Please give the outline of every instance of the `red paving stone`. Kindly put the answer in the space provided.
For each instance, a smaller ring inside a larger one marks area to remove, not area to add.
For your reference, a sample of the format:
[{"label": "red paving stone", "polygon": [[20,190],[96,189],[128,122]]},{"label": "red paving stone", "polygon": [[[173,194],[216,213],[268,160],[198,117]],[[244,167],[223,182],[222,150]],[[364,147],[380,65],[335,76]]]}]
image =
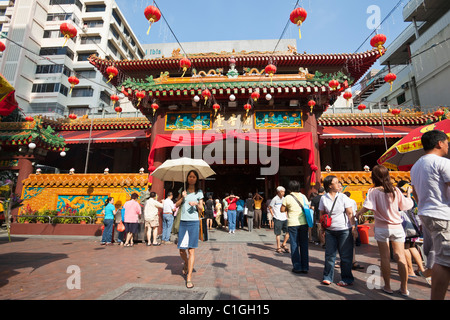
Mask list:
[{"label": "red paving stone", "polygon": [[[129,284],[174,286],[180,290],[187,290],[181,273],[182,263],[175,245],[162,245],[158,247],[148,247],[140,243],[131,248],[124,248],[117,245],[107,246],[100,246],[98,238],[25,237],[15,236],[10,244],[5,237],[0,237],[0,299],[63,300],[74,300],[97,299]],[[308,299],[312,300],[405,300],[398,295],[387,295],[376,289],[369,289],[365,281],[372,275],[362,271],[354,271],[355,283],[352,287],[342,288],[335,284],[340,280],[339,269],[336,269],[334,284],[327,286],[321,284],[323,268],[324,249],[310,243],[310,270],[308,274],[293,274],[289,254],[275,254],[275,242],[270,236],[264,241],[239,241],[240,233],[245,231],[238,231],[230,241],[211,241],[201,242],[196,252],[195,270],[193,277],[194,287],[203,289],[214,288],[219,293],[213,299],[276,300]],[[371,244],[357,247],[358,262],[366,268],[370,265],[379,265],[377,245]],[[430,288],[423,278],[409,280],[410,299],[429,300]],[[81,289],[68,289],[66,282],[71,275],[66,271],[70,265],[77,265],[81,271]],[[400,285],[395,263],[392,263],[392,287],[395,291]]]}]

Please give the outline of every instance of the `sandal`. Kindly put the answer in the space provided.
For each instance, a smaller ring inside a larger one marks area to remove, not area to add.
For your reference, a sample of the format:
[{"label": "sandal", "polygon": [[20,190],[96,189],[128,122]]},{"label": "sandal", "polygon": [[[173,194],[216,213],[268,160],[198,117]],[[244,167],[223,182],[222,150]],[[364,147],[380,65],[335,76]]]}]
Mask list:
[{"label": "sandal", "polygon": [[329,285],[331,284],[331,281],[327,280],[323,280],[322,283],[322,284]]},{"label": "sandal", "polygon": [[353,284],[351,283],[347,283],[343,281],[341,281],[337,283],[338,286],[345,287],[350,286]]},{"label": "sandal", "polygon": [[182,271],[182,275],[185,276],[186,276],[188,272],[188,268],[187,264],[184,264],[183,270]]},{"label": "sandal", "polygon": [[289,253],[289,249],[285,247],[287,246],[283,245],[281,247],[284,251],[285,253]]},{"label": "sandal", "polygon": [[283,253],[283,250],[281,248],[277,248],[276,251],[276,253]]},{"label": "sandal", "polygon": [[353,263],[352,268],[354,270],[363,269],[365,268],[361,266],[357,263]]},{"label": "sandal", "polygon": [[191,280],[187,280],[186,283],[186,288],[190,289],[194,288],[194,285],[192,281]]}]

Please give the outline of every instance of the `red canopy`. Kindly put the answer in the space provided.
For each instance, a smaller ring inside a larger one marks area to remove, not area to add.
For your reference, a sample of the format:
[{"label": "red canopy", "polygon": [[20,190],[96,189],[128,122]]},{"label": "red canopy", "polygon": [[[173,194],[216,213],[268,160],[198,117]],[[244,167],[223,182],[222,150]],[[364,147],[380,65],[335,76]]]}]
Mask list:
[{"label": "red canopy", "polygon": [[[295,150],[300,149],[305,149],[309,150],[309,157],[308,162],[310,166],[314,166],[314,147],[311,132],[285,132],[271,131],[243,133],[234,131],[223,133],[209,133],[207,132],[199,134],[195,133],[189,135],[185,133],[181,134],[162,134],[156,135],[149,154],[149,169],[150,173],[155,169],[154,165],[154,158],[155,150],[159,148],[179,146],[185,146],[204,145],[227,139],[236,138],[245,140],[278,148]],[[316,183],[315,171],[312,169],[311,183]],[[149,176],[149,182],[152,183],[152,176]]]}]

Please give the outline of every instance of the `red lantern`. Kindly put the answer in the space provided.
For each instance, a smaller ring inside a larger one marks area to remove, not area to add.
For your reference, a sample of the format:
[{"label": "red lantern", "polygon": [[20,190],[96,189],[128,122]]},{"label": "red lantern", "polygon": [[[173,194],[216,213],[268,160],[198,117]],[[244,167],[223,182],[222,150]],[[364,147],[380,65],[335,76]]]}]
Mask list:
[{"label": "red lantern", "polygon": [[269,75],[271,79],[271,85],[272,83],[272,78],[275,73],[276,73],[277,69],[275,65],[271,64],[270,64],[265,67],[265,73]]},{"label": "red lantern", "polygon": [[310,107],[310,111],[312,114],[313,110],[313,109],[316,104],[317,103],[313,100],[309,100],[311,101],[308,101],[308,106]]},{"label": "red lantern", "polygon": [[332,91],[337,89],[338,85],[339,87],[339,83],[338,81],[333,79],[334,80],[329,81],[329,87],[330,87]]},{"label": "red lantern", "polygon": [[394,108],[391,112],[393,115],[398,116],[401,112],[401,110],[397,108],[395,110]]},{"label": "red lantern", "polygon": [[77,115],[75,114],[69,114],[68,118],[69,117],[72,121],[73,120],[77,119]]},{"label": "red lantern", "polygon": [[444,111],[441,109],[439,109],[434,112],[434,116],[438,117],[440,122],[443,115],[444,115]]},{"label": "red lantern", "polygon": [[211,96],[211,92],[207,89],[203,90],[201,94],[202,96],[205,100],[205,105],[206,105],[208,98],[212,97]]},{"label": "red lantern", "polygon": [[3,52],[6,48],[5,44],[4,43],[0,41],[0,52]]},{"label": "red lantern", "polygon": [[362,111],[361,112],[365,110],[366,108],[367,107],[363,104],[361,104],[358,106],[358,110]]},{"label": "red lantern", "polygon": [[345,91],[343,95],[344,99],[348,100],[347,101],[347,107],[349,102],[349,101],[352,97],[352,93],[350,91],[346,91],[346,93]]},{"label": "red lantern", "polygon": [[62,47],[64,47],[66,43],[69,38],[73,38],[77,36],[77,28],[72,25],[68,23],[62,23],[60,26],[60,30],[62,34],[63,34],[65,39],[64,43]]},{"label": "red lantern", "polygon": [[106,70],[107,73],[109,77],[109,80],[105,83],[109,83],[113,78],[114,77],[118,75],[118,71],[116,67],[112,66],[109,66]]},{"label": "red lantern", "polygon": [[159,109],[159,105],[157,103],[153,103],[151,106],[151,107],[153,111],[153,116],[154,116],[157,109]]},{"label": "red lantern", "polygon": [[248,112],[250,111],[252,107],[250,103],[249,105],[248,103],[244,105],[244,109],[246,110],[246,116],[248,116]]},{"label": "red lantern", "polygon": [[77,77],[73,76],[72,76],[68,78],[68,81],[71,85],[70,89],[69,94],[70,95],[74,86],[79,84],[79,79]]},{"label": "red lantern", "polygon": [[183,77],[185,73],[191,66],[191,62],[190,60],[186,58],[182,58],[180,61],[180,67],[182,68],[183,72],[182,77]]},{"label": "red lantern", "polygon": [[295,24],[299,27],[299,37],[301,40],[301,32],[300,28],[307,16],[307,14],[306,10],[300,7],[293,10],[290,15],[290,21]]},{"label": "red lantern", "polygon": [[397,77],[396,75],[392,73],[388,73],[385,77],[384,79],[385,81],[386,82],[390,84],[390,91],[392,91],[392,85],[394,81],[395,81]]},{"label": "red lantern", "polygon": [[386,36],[382,34],[376,34],[371,40],[370,42],[371,46],[378,49],[381,56],[383,53],[383,51],[382,51],[384,43],[386,42]]},{"label": "red lantern", "polygon": [[216,103],[212,106],[215,112],[214,115],[215,117],[217,113],[220,108],[220,105]]},{"label": "red lantern", "polygon": [[30,116],[26,116],[28,117],[25,117],[25,120],[28,122],[33,122],[34,120],[34,118]]},{"label": "red lantern", "polygon": [[117,112],[117,119],[122,111],[122,108],[119,106],[117,106],[117,108],[116,106],[114,110]]},{"label": "red lantern", "polygon": [[120,99],[118,95],[113,94],[113,95],[110,96],[110,98],[113,102],[113,108],[115,104],[119,99]]},{"label": "red lantern", "polygon": [[256,102],[260,97],[260,96],[259,92],[255,91],[253,93],[252,91],[251,98]]},{"label": "red lantern", "polygon": [[137,99],[138,97],[138,102],[137,106],[139,106],[142,99],[145,98],[145,91],[137,91],[136,94]]},{"label": "red lantern", "polygon": [[150,24],[147,32],[147,36],[149,34],[151,27],[153,23],[159,21],[160,17],[161,19],[161,14],[160,10],[157,7],[150,5],[146,7],[144,11],[144,14],[146,18],[149,22]]}]

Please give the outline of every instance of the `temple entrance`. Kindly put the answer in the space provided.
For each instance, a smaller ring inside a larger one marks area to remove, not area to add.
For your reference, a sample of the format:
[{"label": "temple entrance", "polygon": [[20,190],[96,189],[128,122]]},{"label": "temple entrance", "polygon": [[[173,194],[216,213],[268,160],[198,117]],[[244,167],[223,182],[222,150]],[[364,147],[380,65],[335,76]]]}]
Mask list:
[{"label": "temple entrance", "polygon": [[223,198],[226,193],[232,192],[236,195],[244,199],[247,198],[248,192],[254,194],[258,192],[264,196],[267,192],[271,182],[275,178],[272,176],[260,176],[260,166],[252,165],[213,165],[210,167],[218,174],[205,180],[205,194],[212,193],[214,198]]}]

